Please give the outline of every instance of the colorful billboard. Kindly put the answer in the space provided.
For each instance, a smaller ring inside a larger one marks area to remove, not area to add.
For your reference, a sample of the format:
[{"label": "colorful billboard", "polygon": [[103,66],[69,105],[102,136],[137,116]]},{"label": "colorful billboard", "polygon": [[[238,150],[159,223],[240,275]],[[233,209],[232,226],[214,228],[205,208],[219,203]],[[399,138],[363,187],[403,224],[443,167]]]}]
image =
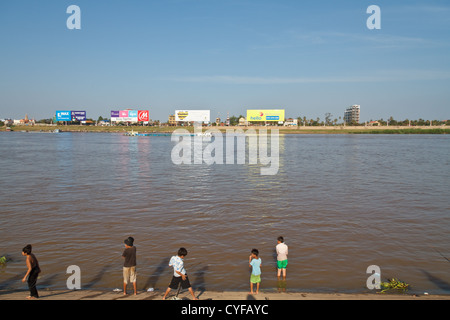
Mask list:
[{"label": "colorful billboard", "polygon": [[71,113],[70,109],[68,112],[67,110],[63,111],[59,110],[60,111],[56,111],[56,121],[72,121]]},{"label": "colorful billboard", "polygon": [[186,122],[210,122],[210,110],[176,110],[175,113],[175,121]]},{"label": "colorful billboard", "polygon": [[141,122],[141,121],[144,122],[148,122],[149,120],[149,111],[147,110],[139,110],[138,113],[138,121]]},{"label": "colorful billboard", "polygon": [[270,121],[276,121],[276,122],[285,120],[285,110],[283,109],[271,109],[269,110],[247,110],[247,121],[251,122],[252,121],[259,121],[263,122]]},{"label": "colorful billboard", "polygon": [[86,121],[86,111],[71,111],[71,121]]},{"label": "colorful billboard", "polygon": [[111,111],[111,121],[114,122],[134,122],[132,123],[141,122],[148,122],[149,120],[149,111],[147,110],[120,110],[118,111]]},{"label": "colorful billboard", "polygon": [[111,116],[110,114],[111,119],[114,118],[116,118],[120,117],[120,111],[111,111]]},{"label": "colorful billboard", "polygon": [[136,122],[137,121],[138,113],[138,111],[136,110],[128,110],[128,117],[131,118],[136,118]]}]

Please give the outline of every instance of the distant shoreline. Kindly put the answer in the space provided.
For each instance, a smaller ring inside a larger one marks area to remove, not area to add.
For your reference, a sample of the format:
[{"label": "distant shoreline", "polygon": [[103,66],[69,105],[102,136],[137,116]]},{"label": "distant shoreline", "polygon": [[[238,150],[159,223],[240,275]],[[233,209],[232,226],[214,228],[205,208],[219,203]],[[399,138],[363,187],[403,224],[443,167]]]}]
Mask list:
[{"label": "distant shoreline", "polygon": [[[267,129],[269,131],[272,129],[278,129],[280,134],[450,134],[450,127],[444,126],[417,126],[413,127],[403,126],[379,126],[381,127],[373,126],[312,126],[288,127],[254,126],[244,127],[236,126],[224,127],[220,126],[218,127],[203,127],[203,131],[210,129],[218,129],[224,133],[228,130],[242,130],[245,132],[250,129],[259,130]],[[150,133],[154,132],[159,133],[171,133],[177,129],[184,129],[194,133],[194,127],[163,127],[141,126],[96,126],[74,125],[33,125],[35,126],[22,125],[10,126],[12,130],[17,132],[50,132],[57,129],[63,132],[89,132],[112,133],[124,133],[132,131],[142,133]],[[1,131],[6,131],[6,127],[2,127]]]}]

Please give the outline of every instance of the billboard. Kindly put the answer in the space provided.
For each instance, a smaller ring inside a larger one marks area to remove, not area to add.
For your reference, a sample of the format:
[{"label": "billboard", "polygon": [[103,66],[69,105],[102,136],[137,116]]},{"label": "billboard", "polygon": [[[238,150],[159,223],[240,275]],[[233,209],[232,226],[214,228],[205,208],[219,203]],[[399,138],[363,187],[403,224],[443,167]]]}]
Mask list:
[{"label": "billboard", "polygon": [[188,122],[210,122],[210,110],[176,110],[175,113],[175,121]]},{"label": "billboard", "polygon": [[268,121],[272,121],[276,122],[285,120],[285,110],[283,109],[271,109],[269,110],[247,110],[247,121],[261,121],[263,122]]},{"label": "billboard", "polygon": [[139,122],[143,121],[144,122],[148,122],[149,120],[149,111],[147,110],[139,110],[138,113],[138,120]]},{"label": "billboard", "polygon": [[120,111],[111,111],[111,116],[110,114],[111,119],[120,117]]},{"label": "billboard", "polygon": [[137,110],[136,110],[128,110],[128,117],[131,118],[136,119],[137,122],[138,112]]},{"label": "billboard", "polygon": [[56,111],[56,121],[72,121],[71,113],[70,109],[68,112],[67,110],[63,111],[59,110],[60,111]]},{"label": "billboard", "polygon": [[149,120],[149,111],[147,110],[121,110],[117,111],[111,111],[111,121],[114,122],[148,122]]},{"label": "billboard", "polygon": [[86,111],[71,111],[71,121],[86,121]]}]

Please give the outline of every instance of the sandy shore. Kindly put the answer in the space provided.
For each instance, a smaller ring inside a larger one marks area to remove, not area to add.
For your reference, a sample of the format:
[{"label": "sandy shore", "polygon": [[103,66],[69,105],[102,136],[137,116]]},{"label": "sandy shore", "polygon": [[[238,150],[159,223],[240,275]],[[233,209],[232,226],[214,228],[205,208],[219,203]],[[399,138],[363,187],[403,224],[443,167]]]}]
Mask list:
[{"label": "sandy shore", "polygon": [[[450,300],[450,295],[427,295],[397,294],[359,293],[352,294],[338,293],[310,293],[290,292],[282,293],[261,291],[260,293],[251,295],[247,292],[236,292],[198,291],[194,294],[201,300],[233,300],[237,301],[248,300],[258,300],[265,301],[270,300],[330,300]],[[136,295],[130,294],[125,296],[122,292],[91,290],[41,290],[39,300],[162,300],[164,292],[160,291],[149,292],[141,291]],[[20,291],[0,291],[0,300],[25,300],[28,295],[28,290]],[[180,293],[179,298],[186,300],[193,300],[188,291]],[[174,297],[175,293],[172,291],[167,300]]]}]

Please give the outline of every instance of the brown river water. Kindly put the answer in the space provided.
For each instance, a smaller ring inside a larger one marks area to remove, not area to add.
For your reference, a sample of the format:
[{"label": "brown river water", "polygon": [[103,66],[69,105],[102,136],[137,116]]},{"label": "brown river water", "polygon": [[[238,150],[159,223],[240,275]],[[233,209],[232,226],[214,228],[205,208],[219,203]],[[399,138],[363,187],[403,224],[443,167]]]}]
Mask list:
[{"label": "brown river water", "polygon": [[[170,154],[175,144],[170,137],[132,137],[109,133],[39,133],[1,132],[0,137],[0,237],[0,256],[7,256],[8,262],[0,270],[0,290],[27,289],[21,280],[26,271],[22,248],[30,242],[43,270],[37,288],[65,289],[69,265],[80,266],[82,289],[122,289],[123,239],[133,235],[137,249],[138,289],[165,290],[173,274],[168,262],[181,246],[188,250],[185,265],[194,290],[249,290],[248,258],[253,247],[259,249],[262,265],[261,290],[276,290],[281,285],[289,291],[322,292],[371,292],[366,286],[368,265],[380,266],[382,281],[394,277],[410,284],[412,293],[450,294],[450,149],[450,135],[280,135],[279,174],[268,176],[260,175],[260,164],[173,164]],[[286,284],[277,282],[275,245],[278,235],[283,235],[290,250]]]}]

